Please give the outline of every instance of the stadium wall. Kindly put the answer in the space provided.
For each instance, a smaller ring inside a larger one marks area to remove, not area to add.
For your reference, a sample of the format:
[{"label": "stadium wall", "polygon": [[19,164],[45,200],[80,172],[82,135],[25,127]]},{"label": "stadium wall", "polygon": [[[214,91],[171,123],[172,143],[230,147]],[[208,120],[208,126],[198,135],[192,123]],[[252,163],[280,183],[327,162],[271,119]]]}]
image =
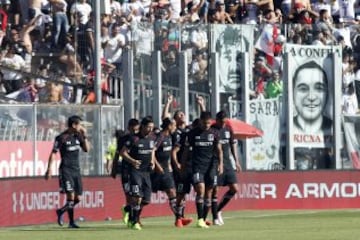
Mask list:
[{"label": "stadium wall", "polygon": [[[357,171],[324,171],[302,172],[288,171],[286,172],[244,172],[238,175],[240,184],[240,190],[235,197],[226,208],[226,210],[263,209],[325,209],[348,208],[360,208],[359,198],[360,192],[360,176]],[[1,179],[0,189],[1,193],[2,213],[0,217],[0,227],[52,223],[56,221],[55,209],[63,205],[65,200],[64,196],[58,192],[58,181],[55,176],[49,181],[39,178],[7,178]],[[115,180],[109,177],[83,177],[84,190],[83,200],[76,208],[75,217],[83,216],[86,221],[95,221],[104,220],[110,217],[114,219],[121,219],[120,209],[124,202],[124,196],[122,192],[119,177]],[[171,214],[166,195],[162,193],[152,194],[152,204],[144,209],[143,216],[159,216]],[[195,195],[192,191],[187,197],[186,213],[195,213]],[[218,198],[227,190],[222,188]]]}]

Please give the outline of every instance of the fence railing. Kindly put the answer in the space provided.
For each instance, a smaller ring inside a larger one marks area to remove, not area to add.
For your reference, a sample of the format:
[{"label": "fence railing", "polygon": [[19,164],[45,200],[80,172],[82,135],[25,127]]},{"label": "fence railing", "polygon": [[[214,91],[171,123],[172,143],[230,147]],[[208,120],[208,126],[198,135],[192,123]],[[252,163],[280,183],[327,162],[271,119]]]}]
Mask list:
[{"label": "fence railing", "polygon": [[89,153],[81,153],[81,158],[80,163],[83,174],[88,175],[97,175],[105,173],[105,154],[110,144],[114,144],[113,138],[115,130],[124,128],[124,124],[123,109],[122,105],[47,105],[39,104],[17,105],[9,105],[1,104],[0,109],[0,177],[31,176],[38,176],[44,174],[44,169],[47,165],[48,156],[50,154],[55,137],[67,128],[67,118],[72,115],[79,115],[84,119],[83,124],[87,129],[91,146]]}]

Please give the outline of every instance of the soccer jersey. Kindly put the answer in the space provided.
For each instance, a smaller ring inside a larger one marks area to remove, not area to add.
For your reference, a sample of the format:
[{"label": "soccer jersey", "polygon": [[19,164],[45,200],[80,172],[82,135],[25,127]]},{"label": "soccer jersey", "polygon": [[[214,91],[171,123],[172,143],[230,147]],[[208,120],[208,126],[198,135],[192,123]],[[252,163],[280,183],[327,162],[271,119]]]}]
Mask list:
[{"label": "soccer jersey", "polygon": [[189,146],[192,150],[192,159],[193,165],[201,166],[205,168],[212,164],[214,152],[219,140],[217,130],[213,128],[207,129],[209,130],[204,130],[200,128],[196,128],[191,130],[188,134],[188,140]]},{"label": "soccer jersey", "polygon": [[55,141],[52,152],[55,153],[60,152],[61,158],[60,168],[65,168],[71,170],[79,171],[80,169],[79,157],[80,151],[81,148],[85,148],[85,140],[83,136],[79,133],[74,130],[66,130],[55,138]]},{"label": "soccer jersey", "polygon": [[149,169],[152,157],[152,152],[155,148],[155,138],[153,134],[149,134],[148,136],[142,136],[139,132],[138,134],[132,135],[128,141],[126,141],[125,146],[130,150],[129,155],[133,158],[140,161],[141,162],[140,166],[138,170],[141,171],[149,171]]},{"label": "soccer jersey", "polygon": [[[219,138],[219,142],[221,143],[223,154],[223,164],[224,170],[234,170],[231,158],[231,145],[237,143],[237,140],[233,138],[233,133],[231,129],[227,126],[218,128],[219,127],[214,126],[214,128],[218,130]],[[217,160],[217,157],[218,156],[214,155],[216,158]]]},{"label": "soccer jersey", "polygon": [[[131,136],[131,134],[129,133],[117,139],[117,152],[120,153],[121,149],[124,147],[126,142],[130,140]],[[123,160],[122,159],[121,165],[122,169],[128,169],[130,164],[127,161]]]},{"label": "soccer jersey", "polygon": [[[177,129],[172,135],[172,140],[173,146],[177,146],[181,149],[177,152],[177,158],[180,163],[182,156],[185,148],[185,143],[187,138],[187,134],[190,130],[189,126],[185,128],[177,128]],[[188,158],[186,162],[186,166],[190,166],[191,164],[191,163]]]},{"label": "soccer jersey", "polygon": [[160,133],[160,134],[157,139],[156,149],[156,158],[159,163],[165,172],[169,172],[170,170],[169,166],[171,157],[172,143],[172,139],[170,135],[168,136],[166,136]]}]

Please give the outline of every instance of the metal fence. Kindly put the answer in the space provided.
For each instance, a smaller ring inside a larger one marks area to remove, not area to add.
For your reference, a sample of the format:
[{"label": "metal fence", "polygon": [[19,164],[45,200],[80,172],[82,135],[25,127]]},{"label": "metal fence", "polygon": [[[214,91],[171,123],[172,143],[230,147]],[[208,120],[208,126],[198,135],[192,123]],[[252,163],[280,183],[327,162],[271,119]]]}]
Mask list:
[{"label": "metal fence", "polygon": [[[84,125],[87,129],[91,148],[88,153],[81,153],[81,165],[82,173],[86,175],[97,175],[104,174],[105,154],[114,137],[115,130],[124,128],[123,106],[119,105],[45,105],[38,104],[18,105],[8,105],[2,104],[0,107],[0,140],[1,156],[0,167],[1,175],[6,177],[6,172],[5,168],[6,162],[10,162],[12,158],[12,154],[19,155],[17,152],[21,152],[22,157],[16,158],[17,164],[22,164],[21,162],[26,160],[33,164],[31,168],[34,171],[24,175],[35,176],[42,174],[36,170],[36,164],[40,163],[46,166],[47,162],[47,158],[51,150],[55,137],[67,128],[67,118],[72,115],[76,114],[82,117]],[[15,174],[18,176],[23,176],[23,174]]]}]

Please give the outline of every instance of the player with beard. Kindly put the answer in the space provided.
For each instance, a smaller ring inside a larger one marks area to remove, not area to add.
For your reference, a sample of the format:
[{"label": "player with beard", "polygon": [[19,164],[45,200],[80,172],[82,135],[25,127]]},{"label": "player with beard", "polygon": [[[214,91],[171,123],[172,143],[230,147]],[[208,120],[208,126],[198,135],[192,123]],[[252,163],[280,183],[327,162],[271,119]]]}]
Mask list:
[{"label": "player with beard", "polygon": [[67,210],[69,218],[69,228],[80,228],[74,221],[74,206],[80,202],[82,191],[82,183],[80,170],[79,155],[81,148],[84,152],[88,152],[89,148],[89,144],[87,140],[86,129],[81,124],[82,119],[78,116],[75,115],[68,118],[68,129],[56,137],[53,149],[49,157],[48,167],[45,176],[46,181],[51,178],[51,170],[54,159],[57,152],[60,152],[61,160],[59,171],[59,180],[61,193],[66,193],[66,204],[61,208],[56,210],[58,224],[61,226],[64,224],[63,219],[63,215]]},{"label": "player with beard", "polygon": [[[212,120],[211,119],[211,112],[202,112],[200,118],[200,126],[193,129],[187,134],[187,142],[188,148],[185,149],[184,156],[188,155],[190,148],[192,151],[192,157],[191,155],[192,163],[193,184],[196,192],[196,206],[198,218],[197,227],[202,228],[208,228],[208,226],[204,220],[208,208],[205,207],[204,202],[204,198],[210,199],[212,195],[212,192],[217,183],[217,171],[221,175],[223,171],[223,155],[221,146],[219,139],[218,131],[211,127]],[[215,154],[219,157],[217,159],[212,156]]]},{"label": "player with beard", "polygon": [[150,172],[154,169],[155,163],[155,136],[153,133],[154,124],[152,118],[146,117],[141,120],[140,132],[131,136],[129,140],[125,142],[125,144],[120,153],[124,160],[128,161],[130,164],[130,184],[131,206],[131,212],[128,226],[135,230],[141,230],[140,218],[141,212],[144,206],[149,204],[151,199],[151,187]]},{"label": "player with beard", "polygon": [[176,193],[174,180],[173,175],[173,171],[171,165],[172,138],[171,134],[175,131],[176,127],[175,121],[170,120],[169,118],[165,118],[163,121],[161,126],[162,130],[158,135],[156,141],[156,150],[155,154],[156,158],[155,165],[155,172],[151,174],[152,190],[155,193],[159,191],[164,191],[167,195],[169,200],[170,208],[176,217],[177,212],[176,203]]},{"label": "player with beard", "polygon": [[[218,178],[218,186],[228,186],[229,190],[225,193],[221,201],[218,206],[217,197],[218,187],[214,187],[211,202],[209,199],[205,199],[206,203],[211,203],[211,206],[213,218],[213,225],[223,225],[224,223],[223,219],[221,215],[221,211],[233,197],[238,191],[238,188],[236,172],[241,172],[241,167],[238,160],[237,147],[237,141],[234,137],[233,132],[230,127],[226,125],[227,117],[225,111],[221,111],[216,114],[216,122],[213,127],[218,130],[219,136],[219,141],[220,141],[223,153],[223,174],[220,174]],[[234,165],[232,161],[231,154],[235,162],[236,171],[234,168]],[[217,154],[213,156],[217,159]]]},{"label": "player with beard", "polygon": [[126,199],[126,205],[122,207],[123,218],[123,222],[128,225],[129,216],[131,209],[131,203],[129,175],[130,168],[130,164],[126,161],[119,161],[120,151],[124,146],[126,142],[130,140],[131,137],[139,132],[140,122],[136,119],[131,119],[128,121],[127,134],[120,136],[118,136],[117,141],[117,147],[113,162],[111,174],[112,178],[116,178],[116,173],[120,173],[121,177],[122,186]]},{"label": "player with beard", "polygon": [[[172,163],[174,179],[176,187],[177,205],[177,211],[175,223],[175,227],[182,227],[187,225],[191,223],[193,219],[184,217],[185,207],[185,196],[190,193],[191,188],[192,170],[191,166],[188,161],[181,162],[184,159],[182,155],[185,147],[186,135],[189,131],[190,127],[186,125],[186,116],[184,112],[179,110],[174,113],[174,120],[175,120],[177,129],[172,135],[173,150],[171,154],[172,156]],[[173,96],[169,95],[166,103],[164,107],[162,115],[162,119],[168,118],[170,116],[169,109],[174,100]],[[204,99],[198,95],[197,99],[197,103],[199,106],[201,111],[204,111],[205,109]]]}]

